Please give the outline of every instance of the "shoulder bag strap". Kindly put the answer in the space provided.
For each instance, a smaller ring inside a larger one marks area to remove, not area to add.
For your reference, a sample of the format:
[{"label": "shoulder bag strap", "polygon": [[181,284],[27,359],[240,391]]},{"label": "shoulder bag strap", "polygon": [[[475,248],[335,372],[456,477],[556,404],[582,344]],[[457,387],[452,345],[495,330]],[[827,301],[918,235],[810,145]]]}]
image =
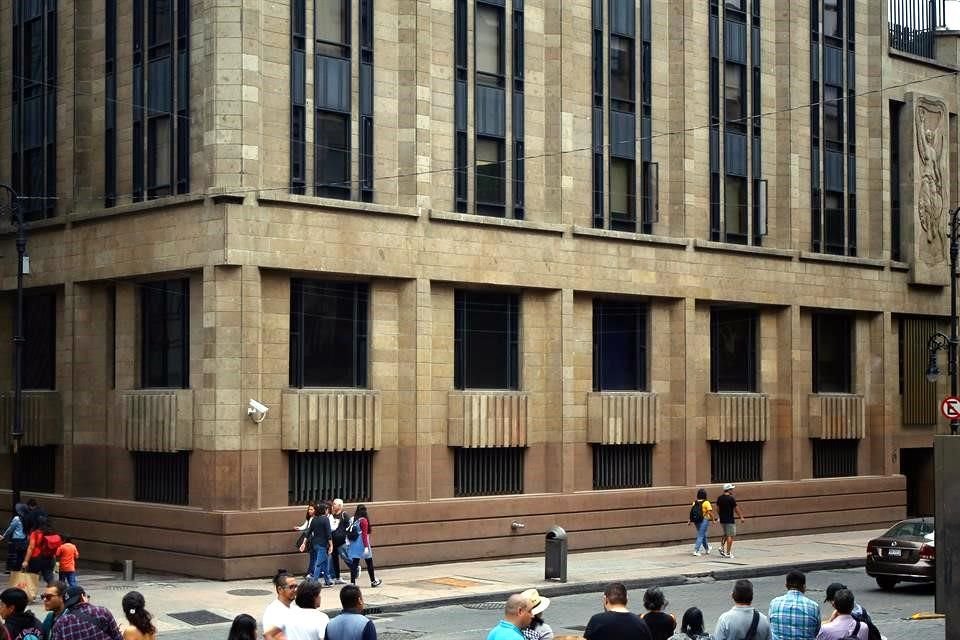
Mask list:
[{"label": "shoulder bag strap", "polygon": [[758,627],[760,615],[758,611],[755,610],[753,616],[751,624],[743,640],[753,640],[755,636]]}]

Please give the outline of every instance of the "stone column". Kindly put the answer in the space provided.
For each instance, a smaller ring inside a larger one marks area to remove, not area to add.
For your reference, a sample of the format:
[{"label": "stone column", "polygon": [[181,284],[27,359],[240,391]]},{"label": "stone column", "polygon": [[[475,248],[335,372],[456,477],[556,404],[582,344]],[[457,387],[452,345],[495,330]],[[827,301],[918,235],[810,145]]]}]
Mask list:
[{"label": "stone column", "polygon": [[415,281],[416,339],[416,382],[415,391],[416,407],[415,426],[416,466],[414,484],[415,492],[414,499],[418,501],[428,501],[432,497],[433,441],[438,422],[433,416],[434,405],[446,401],[445,394],[434,390],[432,367],[433,353],[433,309],[434,297],[432,293],[430,279],[419,278]]}]

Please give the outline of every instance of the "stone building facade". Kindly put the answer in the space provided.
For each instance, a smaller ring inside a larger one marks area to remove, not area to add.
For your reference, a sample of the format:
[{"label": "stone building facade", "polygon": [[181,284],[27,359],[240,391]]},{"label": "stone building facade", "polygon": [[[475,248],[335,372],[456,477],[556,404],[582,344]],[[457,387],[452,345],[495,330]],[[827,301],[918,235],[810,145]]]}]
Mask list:
[{"label": "stone building facade", "polygon": [[[860,0],[563,0],[170,0],[15,0],[0,6],[0,20],[15,36],[0,39],[0,180],[18,188],[29,223],[23,487],[42,501],[93,560],[135,559],[143,566],[222,578],[264,575],[293,562],[291,527],[300,523],[305,500],[337,498],[370,504],[379,562],[387,565],[538,552],[549,525],[566,526],[572,549],[663,543],[691,536],[685,520],[695,487],[737,481],[748,517],[745,535],[881,525],[910,512],[931,511],[932,436],[947,428],[936,407],[947,385],[926,383],[927,341],[948,310],[947,218],[957,203],[960,38],[931,24],[902,25],[887,4]],[[12,336],[16,277],[12,233],[2,238],[0,338]],[[246,411],[251,397],[270,408],[260,423]],[[13,401],[4,393],[4,443]],[[0,361],[9,361],[10,340],[0,339]]]}]

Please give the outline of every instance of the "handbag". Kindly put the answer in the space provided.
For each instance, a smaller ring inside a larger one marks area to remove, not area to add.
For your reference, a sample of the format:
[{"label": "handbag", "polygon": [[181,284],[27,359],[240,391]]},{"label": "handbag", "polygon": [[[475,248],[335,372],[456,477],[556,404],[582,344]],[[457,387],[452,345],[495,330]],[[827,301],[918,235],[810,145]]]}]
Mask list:
[{"label": "handbag", "polygon": [[20,588],[26,593],[29,601],[33,600],[39,591],[40,578],[39,574],[21,571],[12,571],[8,580],[8,586],[12,588]]}]

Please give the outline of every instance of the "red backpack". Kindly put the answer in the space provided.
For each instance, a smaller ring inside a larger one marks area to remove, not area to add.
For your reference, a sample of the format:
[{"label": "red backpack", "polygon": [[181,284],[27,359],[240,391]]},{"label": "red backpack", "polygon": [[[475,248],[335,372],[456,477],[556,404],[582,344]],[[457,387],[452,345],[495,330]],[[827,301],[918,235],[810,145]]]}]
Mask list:
[{"label": "red backpack", "polygon": [[57,550],[63,543],[61,536],[56,533],[52,532],[50,533],[46,533],[41,536],[39,544],[40,552],[40,556],[52,558],[55,556]]}]

